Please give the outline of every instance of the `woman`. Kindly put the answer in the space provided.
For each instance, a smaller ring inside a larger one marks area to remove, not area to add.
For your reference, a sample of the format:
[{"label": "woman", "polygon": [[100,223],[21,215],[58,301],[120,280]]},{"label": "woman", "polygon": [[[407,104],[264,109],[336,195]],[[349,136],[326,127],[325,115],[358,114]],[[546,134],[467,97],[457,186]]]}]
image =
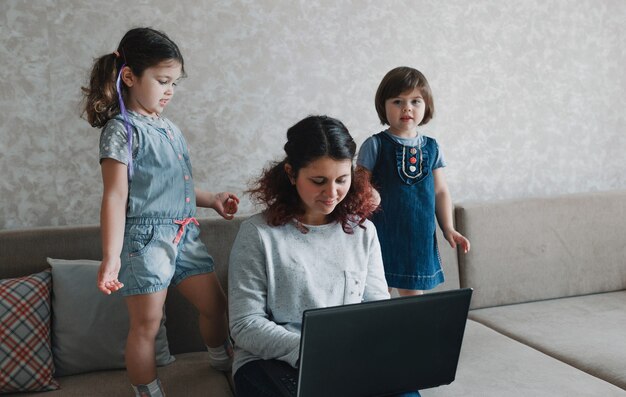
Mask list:
[{"label": "woman", "polygon": [[234,380],[237,396],[274,396],[279,394],[259,364],[263,360],[281,360],[297,368],[302,314],[303,310],[389,298],[376,230],[368,218],[374,209],[371,186],[366,178],[355,178],[353,164],[356,145],[345,126],[338,120],[324,116],[310,116],[288,129],[285,158],[266,169],[250,191],[253,199],[265,207],[264,211],[243,222],[231,252],[229,271],[229,302],[231,334],[235,342]]}]

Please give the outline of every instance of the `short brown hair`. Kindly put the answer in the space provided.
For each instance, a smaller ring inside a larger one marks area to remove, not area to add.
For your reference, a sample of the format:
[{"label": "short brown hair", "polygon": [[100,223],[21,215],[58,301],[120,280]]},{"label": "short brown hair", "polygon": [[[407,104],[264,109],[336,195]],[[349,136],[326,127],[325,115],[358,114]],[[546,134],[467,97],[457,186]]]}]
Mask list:
[{"label": "short brown hair", "polygon": [[396,97],[401,94],[416,88],[419,89],[424,99],[426,107],[424,117],[419,125],[425,124],[432,119],[434,112],[434,104],[431,90],[428,82],[424,75],[419,71],[410,67],[397,67],[388,72],[383,78],[377,90],[375,97],[375,106],[382,125],[389,125],[385,109],[385,103],[387,99]]}]

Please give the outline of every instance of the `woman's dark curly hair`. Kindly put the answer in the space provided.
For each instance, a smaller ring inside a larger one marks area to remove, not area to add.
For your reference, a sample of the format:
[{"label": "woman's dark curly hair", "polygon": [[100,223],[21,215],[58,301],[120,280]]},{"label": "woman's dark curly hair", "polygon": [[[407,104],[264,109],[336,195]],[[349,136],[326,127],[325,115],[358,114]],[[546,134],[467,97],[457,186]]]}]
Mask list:
[{"label": "woman's dark curly hair", "polygon": [[[248,192],[254,201],[267,207],[264,212],[268,224],[275,226],[283,225],[305,214],[305,209],[296,188],[291,182],[285,170],[285,164],[290,164],[294,178],[298,175],[300,169],[305,167],[315,160],[326,156],[336,160],[353,160],[356,152],[356,144],[347,129],[341,121],[327,116],[310,116],[293,125],[287,132],[287,143],[283,146],[287,156],[281,161],[272,163],[252,185]],[[366,175],[354,172],[354,166],[352,166],[351,178],[352,182],[346,197],[340,202],[329,216],[329,220],[341,223],[344,232],[352,234],[354,225],[361,226],[377,207],[374,203],[370,182]]]}]

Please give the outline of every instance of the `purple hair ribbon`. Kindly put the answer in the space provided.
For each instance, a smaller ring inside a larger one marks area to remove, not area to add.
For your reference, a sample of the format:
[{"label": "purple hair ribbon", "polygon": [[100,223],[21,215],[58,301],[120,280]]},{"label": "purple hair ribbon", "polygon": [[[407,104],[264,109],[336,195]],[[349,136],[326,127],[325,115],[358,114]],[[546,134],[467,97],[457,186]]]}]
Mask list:
[{"label": "purple hair ribbon", "polygon": [[122,82],[121,75],[122,71],[126,64],[122,64],[116,81],[116,85],[118,97],[119,101],[120,111],[123,117],[126,130],[127,134],[128,148],[128,174],[129,182],[132,178],[134,171],[132,156],[132,152],[133,136],[129,121],[127,111],[123,99],[121,86]]}]

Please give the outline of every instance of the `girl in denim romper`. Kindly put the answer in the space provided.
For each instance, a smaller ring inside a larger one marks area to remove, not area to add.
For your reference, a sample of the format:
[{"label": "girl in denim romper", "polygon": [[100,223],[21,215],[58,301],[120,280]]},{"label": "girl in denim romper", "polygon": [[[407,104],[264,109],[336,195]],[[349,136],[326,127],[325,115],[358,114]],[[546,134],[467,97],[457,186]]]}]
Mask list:
[{"label": "girl in denim romper", "polygon": [[432,289],[444,281],[436,238],[436,218],[445,238],[454,249],[459,244],[465,253],[470,249],[470,241],[455,230],[453,224],[451,198],[443,172],[445,163],[435,139],[418,134],[416,126],[425,124],[433,117],[434,107],[430,87],[422,73],[410,67],[399,67],[388,72],[379,85],[374,102],[382,125],[389,125],[389,129],[374,135],[366,140],[360,150],[357,162],[359,171],[369,176],[380,195],[380,210],[373,215],[372,220],[377,228],[382,252],[386,278],[390,288],[396,288],[400,296],[421,294],[425,290]]},{"label": "girl in denim romper", "polygon": [[172,96],[178,79],[184,75],[184,61],[177,45],[161,32],[148,28],[137,28],[127,32],[114,53],[100,57],[94,64],[89,87],[83,88],[86,98],[85,112],[92,127],[104,127],[100,139],[100,158],[104,187],[101,214],[103,257],[98,277],[98,288],[107,295],[118,290],[125,296],[130,318],[130,328],[125,351],[128,374],[137,396],[164,396],[155,368],[155,337],[160,325],[168,286],[173,285],[198,309],[201,334],[208,348],[210,365],[219,370],[229,370],[232,362],[232,348],[229,343],[225,295],[214,272],[213,260],[199,237],[198,223],[195,217],[197,206],[214,208],[225,219],[232,219],[240,199],[228,192],[214,194],[195,190],[187,145],[179,129],[161,114]]}]

